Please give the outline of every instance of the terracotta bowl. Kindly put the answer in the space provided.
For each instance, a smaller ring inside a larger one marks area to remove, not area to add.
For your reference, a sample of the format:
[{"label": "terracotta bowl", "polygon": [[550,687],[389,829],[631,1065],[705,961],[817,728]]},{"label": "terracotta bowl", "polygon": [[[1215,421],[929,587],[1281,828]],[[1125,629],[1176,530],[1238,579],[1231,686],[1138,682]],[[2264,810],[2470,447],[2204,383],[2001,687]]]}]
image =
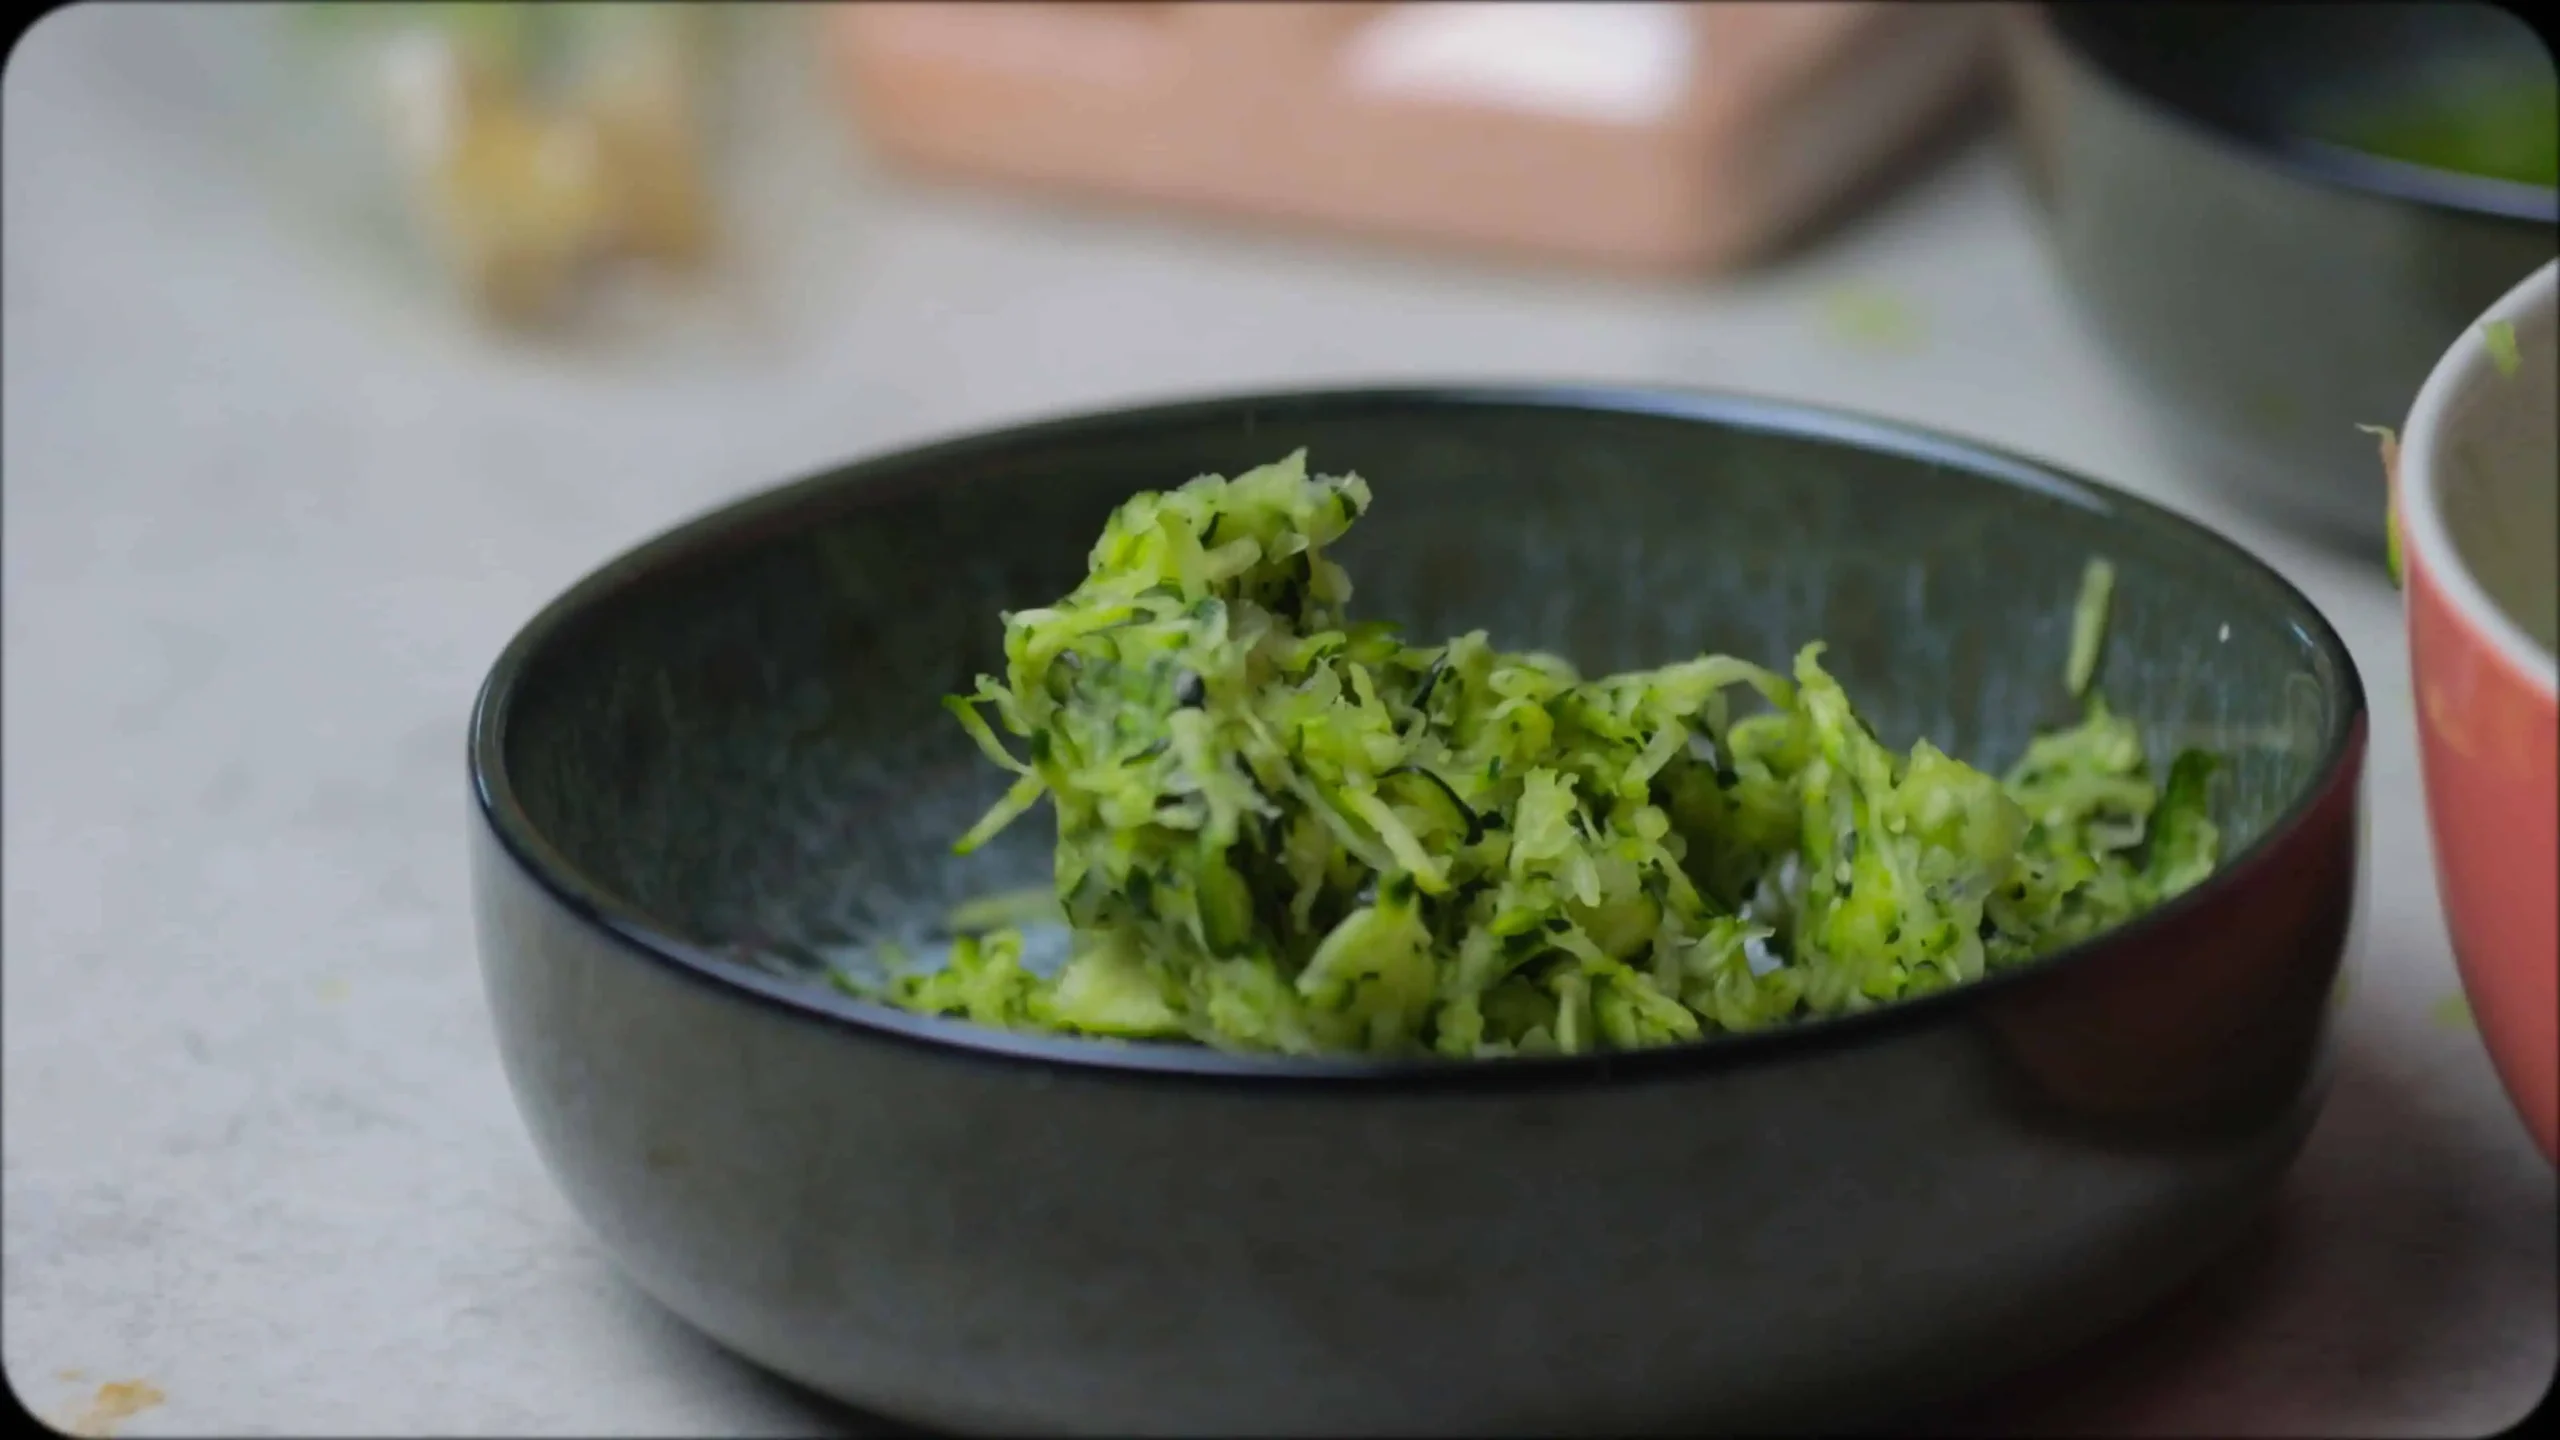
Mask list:
[{"label": "terracotta bowl", "polygon": [[[2556,781],[2555,633],[2560,633],[2560,553],[2554,553],[2555,518],[2560,515],[2560,402],[2555,402],[2555,264],[2546,264],[2502,298],[2446,352],[2419,394],[2401,435],[2397,503],[2405,551],[2407,610],[2425,789],[2441,890],[2464,986],[2503,1082],[2541,1149],[2560,1160],[2560,1001],[2555,1000],[2556,951],[2555,812],[2560,812],[2560,781]],[[2491,332],[2511,326],[2515,353],[2502,357]]]}]

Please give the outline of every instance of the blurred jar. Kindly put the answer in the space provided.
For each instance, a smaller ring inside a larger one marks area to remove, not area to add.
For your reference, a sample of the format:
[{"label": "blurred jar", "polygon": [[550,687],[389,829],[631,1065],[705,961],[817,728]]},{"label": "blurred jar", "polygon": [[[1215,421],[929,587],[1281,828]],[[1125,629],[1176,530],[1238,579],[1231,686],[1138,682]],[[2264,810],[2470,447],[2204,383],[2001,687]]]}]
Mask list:
[{"label": "blurred jar", "polygon": [[342,131],[335,146],[374,181],[372,196],[478,314],[512,331],[558,333],[581,327],[622,288],[702,288],[724,247],[710,116],[728,67],[727,17],[709,5],[633,3],[304,3],[284,10],[295,58],[320,73],[319,113],[306,123]]}]

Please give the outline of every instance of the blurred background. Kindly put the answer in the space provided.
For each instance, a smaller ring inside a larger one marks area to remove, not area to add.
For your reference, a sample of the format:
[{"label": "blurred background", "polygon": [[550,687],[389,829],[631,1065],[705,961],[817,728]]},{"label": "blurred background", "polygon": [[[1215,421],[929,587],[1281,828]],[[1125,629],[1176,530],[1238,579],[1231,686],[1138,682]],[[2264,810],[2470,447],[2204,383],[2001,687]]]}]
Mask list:
[{"label": "blurred background", "polygon": [[[149,361],[116,354],[117,395],[288,393],[346,433],[359,417],[419,410],[401,454],[341,458],[449,475],[434,453],[497,424],[556,451],[538,469],[566,491],[706,497],[881,444],[997,417],[1181,390],[1457,373],[1656,380],[1839,401],[2005,441],[2116,479],[2156,477],[2198,505],[2247,504],[2296,530],[2378,554],[2381,486],[2356,423],[2392,424],[2448,336],[2554,247],[2550,55],[2520,19],[2489,5],[2345,6],[2325,18],[2203,7],[1837,4],[1072,4],[759,6],[450,4],[139,6],[57,12],[27,35],[10,68],[10,324],[44,371],[12,379],[12,398],[88,391],[71,358],[153,334]],[[312,436],[299,437],[293,484],[317,483]]]},{"label": "blurred background", "polygon": [[[313,1429],[793,1429],[797,1412],[694,1357],[620,1368],[558,1413],[529,1396],[619,1344],[580,1328],[603,1285],[531,1163],[487,1045],[462,895],[460,721],[480,673],[532,610],[616,550],[744,490],[954,430],[1175,394],[1412,379],[1518,378],[1708,386],[1834,404],[1984,439],[2149,495],[2225,529],[2300,583],[2348,637],[2376,700],[2375,786],[2408,796],[2373,859],[2421,891],[2372,917],[2381,944],[2441,956],[2419,827],[2397,603],[2381,572],[2384,480],[2360,424],[2397,425],[2432,362],[2482,308],[2556,249],[2551,53],[2521,19],[2492,5],[1260,4],[98,4],[49,12],[10,54],[5,91],[4,243],[9,1371],[22,1388],[151,1295],[147,1334],[220,1334],[252,1283],[169,1257],[259,1252],[333,1330],[278,1361],[249,1333],[181,1345],[202,1428],[273,1426],[259,1399],[439,1314],[487,1383],[310,1387]],[[2148,1400],[2150,1421],[2223,1433],[2494,1429],[2550,1374],[2550,1241],[2514,1230],[2514,1196],[2551,1182],[2487,1128],[2434,1159],[2438,1188],[2366,1194],[2422,1237],[2447,1224],[2496,1227],[2503,1257],[2442,1271],[2408,1363],[2299,1375],[2323,1317],[2402,1300],[2410,1262],[2320,1272],[2254,1311],[2258,1346],[2186,1357],[2198,1410]],[[260,1209],[269,1174],[311,1152],[348,1068],[448,1170],[422,1195],[412,1166],[329,1169],[328,1203]],[[90,1137],[103,1116],[168,1138],[144,1243],[70,1229],[84,1200],[126,1181]],[[363,1204],[435,1208],[434,1264],[343,1266],[382,1241]],[[2488,1127],[2512,1125],[2478,1057],[2449,1050],[2441,1066]],[[2347,1112],[2363,1144],[2411,1145],[2387,1108]],[[156,1058],[103,1078],[102,1036]],[[2305,1164],[2344,1186],[2361,1167],[2334,1148]]]}]

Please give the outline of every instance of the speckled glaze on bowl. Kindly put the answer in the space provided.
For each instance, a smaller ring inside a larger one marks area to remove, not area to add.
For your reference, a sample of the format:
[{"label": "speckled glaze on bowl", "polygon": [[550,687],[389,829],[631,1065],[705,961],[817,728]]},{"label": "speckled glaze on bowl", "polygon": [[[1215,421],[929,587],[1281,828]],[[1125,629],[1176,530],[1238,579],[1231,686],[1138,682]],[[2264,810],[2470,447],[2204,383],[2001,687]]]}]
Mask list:
[{"label": "speckled glaze on bowl", "polygon": [[[536,617],[495,664],[472,722],[476,893],[484,973],[503,1060],[534,1138],[572,1203],[641,1287],[724,1345],[817,1389],[901,1420],[964,1431],[1213,1434],[1623,1433],[1820,1425],[1892,1415],[2087,1340],[2164,1294],[2237,1234],[2295,1155],[2325,1093],[2328,1023],[2359,887],[2359,794],[2367,725],[2357,673],[2333,631],[2299,594],[2232,545],[2141,501],[1956,440],[1811,409],[1706,395],[1509,388],[1247,396],[1046,423],[872,459],[700,518],[608,565]],[[1849,1019],[1640,1054],[1476,1062],[1297,1061],[1004,1034],[878,1008],[826,988],[813,957],[852,938],[925,929],[953,899],[1046,874],[1038,825],[967,861],[946,847],[1000,781],[935,703],[999,654],[997,613],[1065,590],[1108,508],[1134,491],[1249,466],[1294,448],[1372,478],[1377,504],[1342,550],[1364,611],[1437,635],[1477,625],[1599,668],[1652,663],[1714,647],[1774,662],[1814,636],[1882,733],[2001,763],[2056,709],[2071,597],[2090,552],[2111,556],[2121,578],[2102,684],[2159,747],[2195,740],[2227,751],[2225,872],[2131,927],[1976,986]]]},{"label": "speckled glaze on bowl", "polygon": [[2540,1149],[2560,1161],[2560,683],[2555,683],[2554,639],[2560,632],[2560,401],[2560,263],[2529,276],[2481,318],[2511,326],[2518,346],[2515,374],[2502,374],[2478,325],[2452,345],[2412,406],[2401,440],[2396,503],[2405,539],[2407,614],[2423,776],[2440,890],[2465,991],[2504,1085]]},{"label": "speckled glaze on bowl", "polygon": [[2436,65],[2484,75],[2550,76],[2551,54],[2521,17],[2491,4],[2425,3],[2325,5],[2103,3],[2013,7],[2005,39],[2024,172],[2045,216],[2050,253],[2082,312],[2154,416],[2163,445],[2190,470],[2263,514],[2380,558],[2388,497],[2359,424],[2394,424],[2450,341],[2506,289],[2560,252],[2560,192],[2369,157],[2307,138],[2308,116],[2349,96],[2381,96]]}]

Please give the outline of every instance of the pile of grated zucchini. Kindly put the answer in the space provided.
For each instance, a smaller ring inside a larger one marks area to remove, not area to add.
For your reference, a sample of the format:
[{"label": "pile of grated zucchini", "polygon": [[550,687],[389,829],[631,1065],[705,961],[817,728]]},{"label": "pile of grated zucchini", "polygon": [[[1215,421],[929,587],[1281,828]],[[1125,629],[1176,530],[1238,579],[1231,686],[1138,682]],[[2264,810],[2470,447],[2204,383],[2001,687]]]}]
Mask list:
[{"label": "pile of grated zucchini", "polygon": [[1254,1053],[1485,1056],[1649,1047],[1867,1008],[1973,980],[2117,924],[2204,878],[2219,849],[2204,793],[2215,762],[2191,750],[2155,784],[2135,729],[2088,692],[2113,577],[2093,562],[2077,616],[2067,678],[2086,708],[2079,724],[2040,736],[1999,780],[1920,742],[1906,755],[1882,745],[1806,645],[1787,676],[1723,655],[1588,680],[1555,656],[1496,650],[1481,631],[1429,646],[1347,615],[1351,581],[1325,554],[1371,503],[1361,478],[1309,476],[1302,453],[1241,475],[1133,497],[1109,519],[1080,586],[1053,605],[1004,616],[1007,673],[947,702],[976,742],[1017,781],[956,847],[969,852],[1046,796],[1057,812],[1053,903],[1071,938],[1063,967],[1039,974],[997,902],[936,970],[898,974],[871,993],[909,1009],[1024,1030],[1199,1043]]}]

